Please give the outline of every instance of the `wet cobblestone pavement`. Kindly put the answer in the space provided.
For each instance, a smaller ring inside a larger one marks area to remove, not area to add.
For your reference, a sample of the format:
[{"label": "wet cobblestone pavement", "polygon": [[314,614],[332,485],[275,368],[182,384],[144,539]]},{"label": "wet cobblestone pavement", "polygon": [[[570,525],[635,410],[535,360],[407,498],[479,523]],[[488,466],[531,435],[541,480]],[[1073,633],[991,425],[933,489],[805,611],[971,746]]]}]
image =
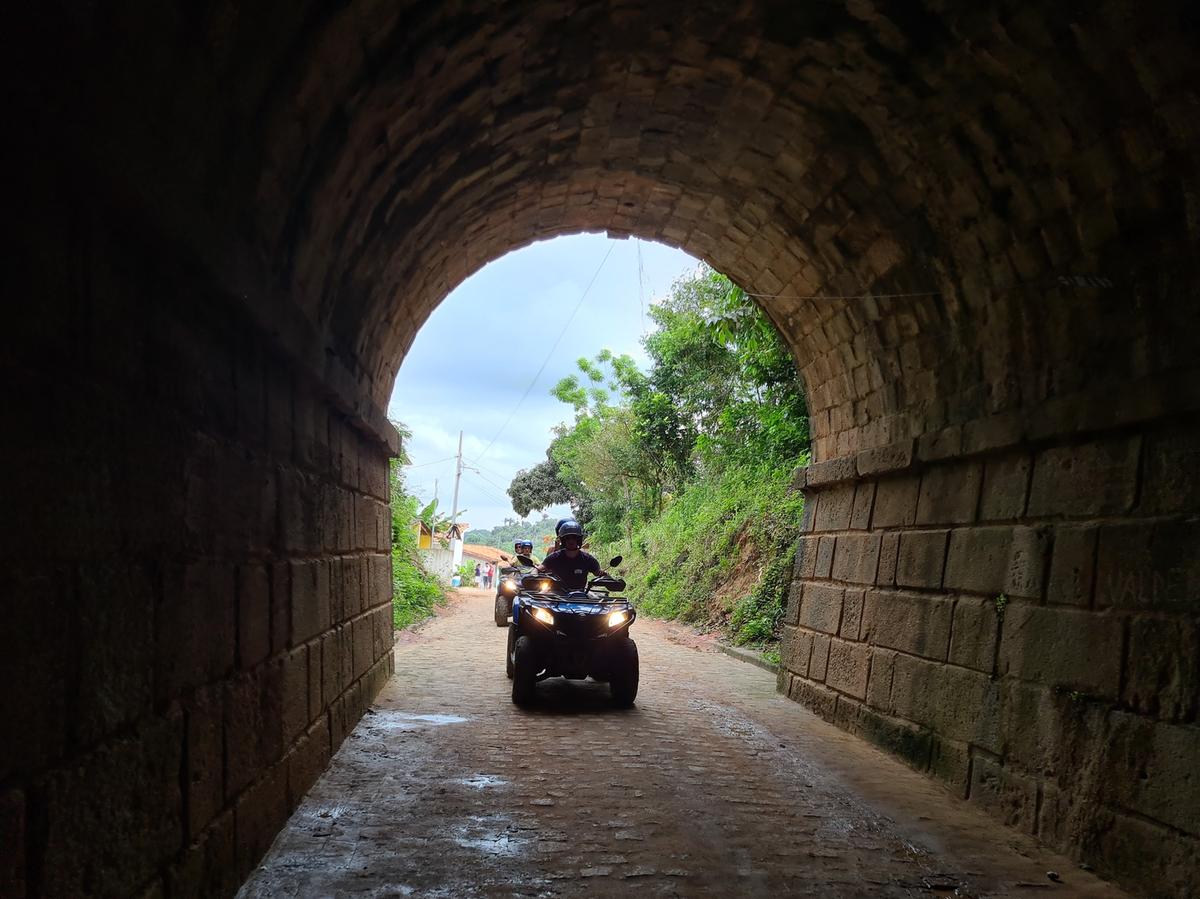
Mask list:
[{"label": "wet cobblestone pavement", "polygon": [[396,647],[396,673],[242,890],[241,897],[315,896],[605,896],[633,892],[648,896],[1120,896],[1120,892],[949,795],[943,788],[774,693],[774,676],[746,663],[668,641],[666,625],[642,619],[633,627],[641,655],[641,688],[635,709],[613,709],[605,685],[547,680],[538,685],[539,705],[527,711],[512,706],[503,664],[506,631],[492,624],[490,595],[468,590],[455,606]]}]

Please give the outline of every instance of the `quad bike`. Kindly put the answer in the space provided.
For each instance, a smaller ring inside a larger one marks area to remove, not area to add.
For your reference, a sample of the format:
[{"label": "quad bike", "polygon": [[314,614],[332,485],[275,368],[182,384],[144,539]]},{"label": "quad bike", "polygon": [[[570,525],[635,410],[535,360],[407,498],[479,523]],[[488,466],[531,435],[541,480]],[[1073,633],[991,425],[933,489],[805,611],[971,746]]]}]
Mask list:
[{"label": "quad bike", "polygon": [[[532,566],[524,566],[519,564],[509,565],[499,569],[494,607],[494,620],[497,627],[506,627],[510,618],[514,598],[520,590],[521,577],[533,570]],[[504,561],[510,561],[507,556],[501,556]]]},{"label": "quad bike", "polygon": [[[604,575],[593,578],[585,590],[566,591],[555,576],[535,573],[524,574],[513,603],[506,655],[506,672],[512,680],[512,702],[523,706],[534,701],[536,682],[557,675],[574,681],[588,678],[609,683],[614,704],[625,707],[632,705],[638,692],[639,672],[637,646],[628,633],[637,613],[627,600],[610,594],[625,589],[625,580]],[[621,563],[620,555],[608,564],[613,568]],[[523,565],[526,557],[518,557]]]}]

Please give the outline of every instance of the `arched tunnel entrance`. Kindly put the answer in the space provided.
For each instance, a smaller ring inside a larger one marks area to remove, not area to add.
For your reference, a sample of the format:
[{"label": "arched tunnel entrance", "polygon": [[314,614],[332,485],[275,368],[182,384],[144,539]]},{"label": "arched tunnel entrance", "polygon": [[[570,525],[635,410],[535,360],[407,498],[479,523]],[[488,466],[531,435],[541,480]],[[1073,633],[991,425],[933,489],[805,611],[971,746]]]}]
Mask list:
[{"label": "arched tunnel entrance", "polygon": [[485,4],[422,8],[350,2],[335,8],[39,8],[6,30],[7,95],[20,132],[5,145],[10,192],[6,381],[5,600],[0,878],[17,895],[135,894],[156,884],[181,896],[211,868],[246,873],[389,674],[386,463],[397,442],[380,410],[402,355],[429,311],[473,269],[528,240],[589,229],[681,246],[758,295],[794,352],[813,410],[814,464],[801,474],[811,533],[797,559],[781,690],[844,728],[894,750],[1018,826],[1149,893],[1197,890],[1198,529],[1196,35],[1195,13],[1179,2],[1036,11],[996,4],[890,11],[863,5],[581,3]]}]

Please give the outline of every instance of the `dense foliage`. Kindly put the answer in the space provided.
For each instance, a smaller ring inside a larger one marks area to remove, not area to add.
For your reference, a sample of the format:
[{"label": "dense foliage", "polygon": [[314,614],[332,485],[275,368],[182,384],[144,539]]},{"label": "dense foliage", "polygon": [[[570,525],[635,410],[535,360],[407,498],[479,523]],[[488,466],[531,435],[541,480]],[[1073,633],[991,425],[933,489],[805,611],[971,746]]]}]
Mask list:
[{"label": "dense foliage", "polygon": [[543,514],[540,519],[532,521],[506,518],[502,524],[487,530],[473,529],[464,534],[464,542],[495,547],[507,551],[511,551],[515,542],[519,540],[529,540],[534,543],[535,553],[540,553],[544,543],[544,537],[553,535],[555,520]]},{"label": "dense foliage", "polygon": [[391,494],[392,524],[393,619],[395,628],[402,629],[431,615],[435,605],[443,603],[445,598],[444,590],[438,579],[423,568],[418,551],[418,538],[413,526],[422,511],[418,498],[407,493],[403,473],[403,466],[407,459],[392,459],[389,473]]},{"label": "dense foliage", "polygon": [[[666,300],[649,307],[656,329],[643,340],[651,365],[643,373],[630,358],[605,352],[577,361],[578,372],[561,379],[551,393],[574,410],[573,420],[557,427],[544,463],[518,474],[508,490],[519,512],[569,501],[599,555],[623,553],[633,596],[649,614],[724,623],[738,642],[764,644],[774,637],[782,613],[803,500],[789,489],[791,471],[806,458],[808,442],[807,411],[793,360],[772,324],[750,298],[723,276],[706,267],[676,282]],[[727,596],[727,584],[746,580],[739,566],[755,568],[744,595]]]}]

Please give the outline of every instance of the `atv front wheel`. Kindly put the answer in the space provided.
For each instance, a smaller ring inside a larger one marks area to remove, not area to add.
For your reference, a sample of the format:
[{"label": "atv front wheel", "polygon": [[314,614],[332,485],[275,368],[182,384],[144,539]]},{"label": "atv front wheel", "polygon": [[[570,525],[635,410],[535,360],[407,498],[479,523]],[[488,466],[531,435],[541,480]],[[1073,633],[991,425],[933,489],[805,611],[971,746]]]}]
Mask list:
[{"label": "atv front wheel", "polygon": [[617,656],[610,681],[611,694],[614,704],[624,707],[632,706],[637,695],[639,682],[639,665],[637,648],[633,639],[626,639],[618,649]]},{"label": "atv front wheel", "polygon": [[507,678],[511,680],[514,676],[514,669],[513,658],[516,628],[514,624],[509,624],[505,657]]},{"label": "atv front wheel", "polygon": [[501,594],[496,595],[494,607],[494,620],[497,627],[503,627],[507,626],[511,606],[508,598]]},{"label": "atv front wheel", "polygon": [[514,647],[514,661],[512,691],[512,701],[518,705],[528,705],[533,701],[538,670],[535,648],[531,639],[527,635],[517,638]]}]

